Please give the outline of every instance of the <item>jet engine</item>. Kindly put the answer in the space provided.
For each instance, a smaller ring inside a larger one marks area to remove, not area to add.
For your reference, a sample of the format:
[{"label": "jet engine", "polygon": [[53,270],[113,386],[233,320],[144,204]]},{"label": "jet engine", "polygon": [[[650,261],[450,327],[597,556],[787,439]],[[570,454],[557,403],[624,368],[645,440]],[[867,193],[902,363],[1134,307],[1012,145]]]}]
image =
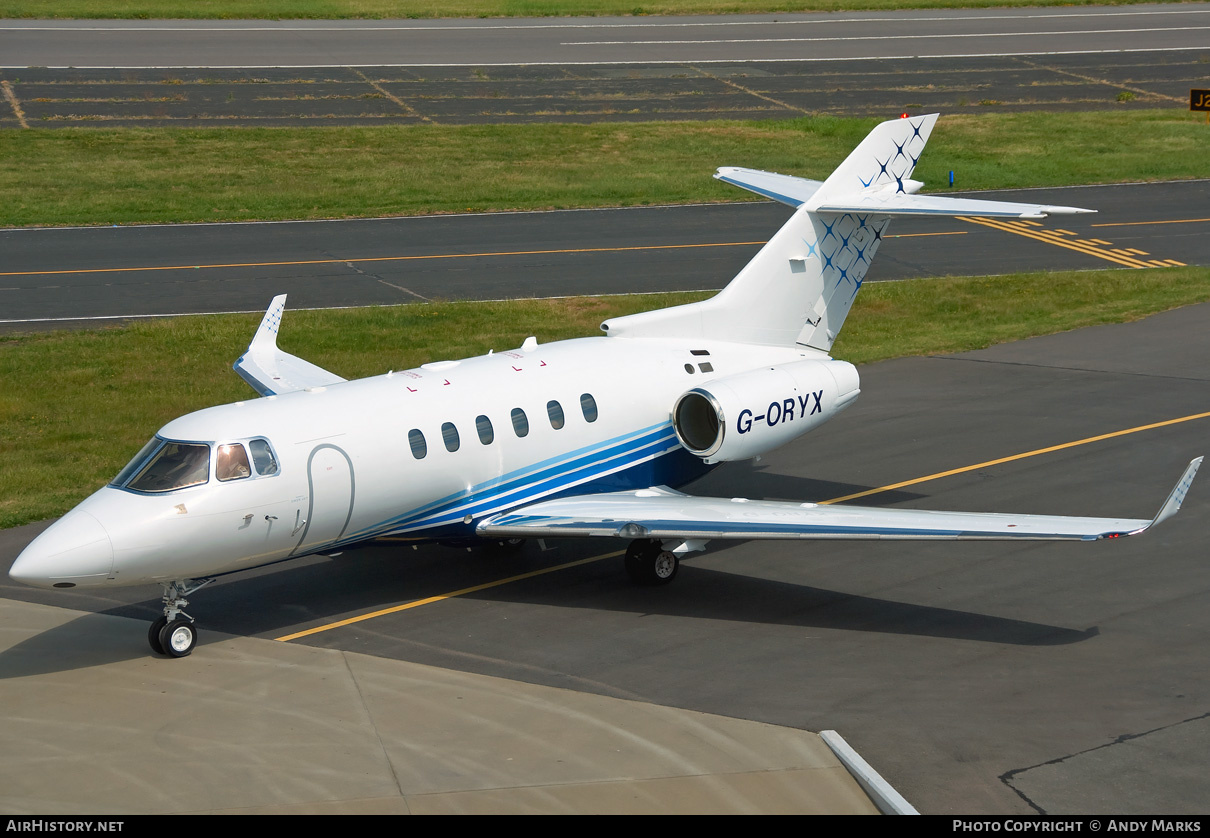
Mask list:
[{"label": "jet engine", "polygon": [[686,392],[678,398],[672,412],[672,420],[678,439],[685,448],[708,463],[748,459],[771,451],[827,421],[855,401],[860,392],[858,371],[851,363],[833,360],[803,360],[720,378]]}]

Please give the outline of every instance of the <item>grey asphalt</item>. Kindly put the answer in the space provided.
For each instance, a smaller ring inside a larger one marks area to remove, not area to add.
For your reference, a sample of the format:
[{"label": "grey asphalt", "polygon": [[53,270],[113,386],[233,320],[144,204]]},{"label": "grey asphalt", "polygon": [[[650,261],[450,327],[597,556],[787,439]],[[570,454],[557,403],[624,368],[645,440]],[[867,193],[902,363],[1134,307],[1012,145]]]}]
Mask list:
[{"label": "grey asphalt", "polygon": [[967,113],[1188,107],[1189,89],[1210,87],[1210,46],[1199,50],[918,59],[850,61],[641,64],[331,68],[151,69],[0,69],[8,100],[0,110],[0,128],[167,126],[177,127],[546,123],[785,118],[812,115],[892,117],[904,112]]},{"label": "grey asphalt", "polygon": [[[154,589],[120,589],[107,593],[37,591],[0,580],[0,695],[7,712],[0,736],[0,806],[11,812],[88,811],[108,792],[115,811],[316,811],[420,811],[420,789],[440,811],[588,811],[566,802],[596,799],[606,809],[671,787],[623,785],[679,779],[690,802],[717,788],[720,806],[753,804],[769,787],[739,786],[765,764],[768,780],[808,789],[802,734],[834,728],[923,813],[1199,814],[1210,797],[1210,675],[1203,658],[1210,635],[1210,571],[1205,548],[1210,497],[1203,474],[1177,517],[1143,537],[1090,544],[873,543],[716,545],[687,561],[670,588],[636,589],[627,583],[612,541],[563,541],[506,558],[434,546],[413,551],[389,544],[227,577],[194,596],[191,608],[203,628],[201,646],[185,661],[152,658],[143,629],[158,609]],[[688,489],[699,494],[821,500],[981,463],[981,467],[868,497],[861,502],[931,508],[1141,517],[1153,513],[1189,459],[1207,450],[1207,417],[1196,418],[995,464],[992,460],[1207,412],[1210,401],[1210,306],[1201,304],[1126,324],[1091,328],[952,356],[903,359],[862,367],[862,398],[843,417],[758,462],[725,466]],[[286,633],[594,556],[603,559],[279,643]],[[44,524],[0,533],[0,569]],[[772,811],[807,810],[798,797]],[[179,786],[160,769],[178,766]],[[737,733],[727,719],[756,724]]]},{"label": "grey asphalt", "polygon": [[763,61],[858,60],[901,58],[1203,49],[1210,26],[1210,4],[1135,6],[790,14],[761,16],[399,21],[7,21],[0,23],[0,50],[4,67],[151,67],[486,66],[506,64],[596,64]]},{"label": "grey asphalt", "polygon": [[[288,293],[291,308],[390,304],[441,299],[484,299],[722,288],[789,215],[789,209],[775,202],[674,207],[443,216],[342,221],[0,230],[0,331],[31,330],[106,323],[93,318],[262,310],[275,294]],[[950,275],[991,275],[1028,270],[1118,268],[1123,263],[1104,258],[1115,250],[1132,249],[1147,255],[1133,258],[1210,265],[1210,240],[1204,234],[1210,215],[1210,180],[985,193],[987,197],[1094,208],[1098,214],[1050,218],[1042,229],[1069,229],[1078,238],[1109,242],[1074,250],[956,219],[896,222],[873,263],[869,281]]]}]

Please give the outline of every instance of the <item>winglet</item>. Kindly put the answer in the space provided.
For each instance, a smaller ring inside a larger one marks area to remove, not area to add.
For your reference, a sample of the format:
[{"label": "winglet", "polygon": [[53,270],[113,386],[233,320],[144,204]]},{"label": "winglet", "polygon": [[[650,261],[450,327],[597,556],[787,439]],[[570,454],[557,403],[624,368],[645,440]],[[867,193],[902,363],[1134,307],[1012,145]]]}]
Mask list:
[{"label": "winglet", "polygon": [[232,367],[260,395],[267,396],[311,388],[322,387],[346,381],[340,377],[317,366],[278,349],[276,341],[284,311],[286,295],[282,294],[273,298],[247,350]]},{"label": "winglet", "polygon": [[277,349],[276,341],[285,306],[286,295],[282,294],[273,298],[249,346],[249,350],[256,352],[267,350],[271,352]]},{"label": "winglet", "polygon": [[1174,487],[1158,513],[1149,526],[1156,526],[1174,515],[1179,511],[1194,478],[1204,458],[1199,456],[1190,462],[1180,479]]},{"label": "winglet", "polygon": [[1175,515],[1180,509],[1195,476],[1204,458],[1199,456],[1189,463],[1157,514],[1152,520],[1137,528],[1127,531],[1108,532],[1097,535],[1092,540],[1123,537],[1137,535],[1145,532]]}]

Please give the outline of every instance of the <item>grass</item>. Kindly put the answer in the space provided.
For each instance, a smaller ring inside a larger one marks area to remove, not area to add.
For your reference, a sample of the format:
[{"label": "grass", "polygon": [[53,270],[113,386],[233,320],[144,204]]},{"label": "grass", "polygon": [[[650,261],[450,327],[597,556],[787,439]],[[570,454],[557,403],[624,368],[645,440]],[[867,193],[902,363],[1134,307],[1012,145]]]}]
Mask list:
[{"label": "grass", "polygon": [[886,10],[924,8],[976,8],[1018,6],[1120,5],[1144,0],[141,0],[0,0],[0,17],[11,18],[276,19],[549,17],[553,16],[604,16],[763,13],[852,10]]},{"label": "grass", "polygon": [[[306,128],[79,128],[0,131],[0,226],[107,224],[318,218],[719,201],[751,197],[710,177],[717,165],[738,165],[823,179],[857,144],[878,120],[825,117],[786,120],[574,125],[414,126]],[[1205,128],[1196,115],[1174,109],[1075,113],[965,114],[941,119],[916,174],[932,192],[945,192],[950,169],[963,190],[1210,177],[1210,159],[1204,154]]]},{"label": "grass", "polygon": [[[158,427],[177,416],[207,406],[253,397],[251,391],[230,369],[256,327],[257,316],[227,315],[141,322],[121,328],[15,336],[0,341],[0,526],[9,527],[59,515],[110,479]],[[860,364],[905,355],[955,352],[1089,325],[1130,320],[1181,305],[1210,300],[1210,268],[1177,268],[1028,274],[986,278],[954,278],[867,284],[834,351],[837,356]],[[530,333],[544,342],[598,333],[598,323],[608,317],[690,301],[704,294],[665,295],[479,303],[421,304],[367,309],[289,312],[281,336],[282,347],[350,379],[416,366],[429,360],[464,357],[517,346]]]}]

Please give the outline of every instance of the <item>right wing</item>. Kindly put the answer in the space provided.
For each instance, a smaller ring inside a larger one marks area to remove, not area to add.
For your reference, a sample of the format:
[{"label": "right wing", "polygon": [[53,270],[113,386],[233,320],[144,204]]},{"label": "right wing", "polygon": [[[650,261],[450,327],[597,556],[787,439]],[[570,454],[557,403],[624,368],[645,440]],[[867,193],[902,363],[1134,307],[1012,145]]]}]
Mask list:
[{"label": "right wing", "polygon": [[262,396],[274,395],[344,382],[345,379],[293,355],[281,351],[276,344],[277,334],[284,311],[286,294],[274,297],[248,349],[233,366],[234,370],[255,390]]},{"label": "right wing", "polygon": [[1120,519],[990,513],[973,513],[778,502],[694,497],[662,488],[576,496],[540,502],[487,518],[477,525],[477,534],[494,537],[609,536],[628,538],[699,540],[726,539],[969,540],[1095,540],[1137,535],[1177,513],[1203,458],[1192,460],[1158,512],[1152,519]]}]

